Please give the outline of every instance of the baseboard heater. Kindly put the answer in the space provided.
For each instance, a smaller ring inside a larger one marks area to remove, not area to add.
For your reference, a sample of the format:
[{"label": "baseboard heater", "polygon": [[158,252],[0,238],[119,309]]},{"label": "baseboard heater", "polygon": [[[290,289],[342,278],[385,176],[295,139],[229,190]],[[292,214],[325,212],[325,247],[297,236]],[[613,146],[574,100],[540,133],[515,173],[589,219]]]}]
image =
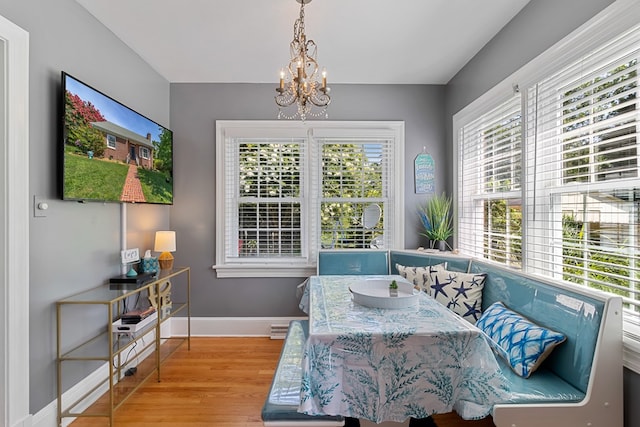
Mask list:
[{"label": "baseboard heater", "polygon": [[270,327],[270,338],[273,339],[285,339],[285,338],[287,334],[289,325],[287,324],[272,324]]}]

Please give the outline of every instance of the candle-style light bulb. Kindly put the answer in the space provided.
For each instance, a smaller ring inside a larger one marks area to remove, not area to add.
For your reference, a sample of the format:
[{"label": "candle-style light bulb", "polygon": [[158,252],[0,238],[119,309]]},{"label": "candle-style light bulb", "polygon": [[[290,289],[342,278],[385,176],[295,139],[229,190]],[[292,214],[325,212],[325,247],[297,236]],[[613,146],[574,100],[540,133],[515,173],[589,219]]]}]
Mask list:
[{"label": "candle-style light bulb", "polygon": [[280,78],[279,85],[280,89],[284,89],[284,79],[285,73],[284,68],[281,68],[280,73]]},{"label": "candle-style light bulb", "polygon": [[298,78],[301,78],[302,76],[302,61],[299,59],[297,62],[297,74]]},{"label": "candle-style light bulb", "polygon": [[325,89],[326,89],[326,87],[327,77],[326,79],[327,73],[326,68],[323,67],[322,72],[322,88]]}]

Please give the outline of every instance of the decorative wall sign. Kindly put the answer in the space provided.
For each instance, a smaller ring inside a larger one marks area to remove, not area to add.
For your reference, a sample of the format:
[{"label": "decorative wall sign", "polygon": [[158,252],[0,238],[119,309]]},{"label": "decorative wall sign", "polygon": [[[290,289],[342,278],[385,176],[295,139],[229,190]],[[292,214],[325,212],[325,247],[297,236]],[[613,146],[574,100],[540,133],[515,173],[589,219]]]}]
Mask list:
[{"label": "decorative wall sign", "polygon": [[414,163],[415,175],[415,194],[435,194],[435,183],[434,162],[432,156],[425,152],[424,152],[416,156]]}]

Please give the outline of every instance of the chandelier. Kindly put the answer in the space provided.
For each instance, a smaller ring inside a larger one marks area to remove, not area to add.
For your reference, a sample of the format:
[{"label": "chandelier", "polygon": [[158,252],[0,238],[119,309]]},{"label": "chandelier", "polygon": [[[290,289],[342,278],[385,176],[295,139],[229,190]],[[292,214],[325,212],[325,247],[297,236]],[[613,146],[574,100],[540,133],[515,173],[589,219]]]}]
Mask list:
[{"label": "chandelier", "polygon": [[329,95],[330,89],[326,84],[326,70],[319,71],[319,67],[316,59],[317,47],[313,40],[307,40],[305,32],[304,15],[304,6],[312,0],[295,0],[301,4],[299,17],[294,24],[294,37],[290,44],[290,60],[287,66],[281,69],[279,85],[275,90],[279,93],[274,97],[279,109],[278,118],[292,119],[299,118],[303,121],[310,117],[328,116],[326,111],[331,99]]}]

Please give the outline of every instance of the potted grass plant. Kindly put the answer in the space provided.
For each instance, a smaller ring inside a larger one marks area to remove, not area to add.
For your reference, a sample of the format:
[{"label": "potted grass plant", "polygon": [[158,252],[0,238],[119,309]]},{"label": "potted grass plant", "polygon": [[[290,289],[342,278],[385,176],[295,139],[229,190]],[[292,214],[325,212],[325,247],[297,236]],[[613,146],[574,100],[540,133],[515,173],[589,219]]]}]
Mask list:
[{"label": "potted grass plant", "polygon": [[419,206],[418,213],[420,217],[424,230],[421,234],[430,240],[430,248],[435,248],[444,251],[447,247],[451,249],[446,240],[452,236],[453,232],[451,211],[452,199],[444,193],[440,195],[435,194],[424,204]]}]

